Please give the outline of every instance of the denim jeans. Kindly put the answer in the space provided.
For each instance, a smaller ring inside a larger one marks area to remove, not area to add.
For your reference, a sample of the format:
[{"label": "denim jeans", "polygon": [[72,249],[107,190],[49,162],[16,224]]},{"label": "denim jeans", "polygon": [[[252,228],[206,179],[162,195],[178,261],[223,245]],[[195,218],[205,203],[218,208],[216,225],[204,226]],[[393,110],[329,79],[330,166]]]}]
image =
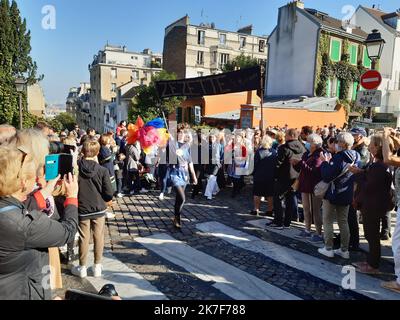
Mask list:
[{"label": "denim jeans", "polygon": [[[298,204],[296,194],[294,191],[290,190],[284,196],[284,200],[280,194],[274,194],[274,208],[275,216],[274,223],[280,226],[284,225],[285,227],[289,227],[291,224],[292,218],[298,216]],[[285,208],[285,214],[283,211],[283,201]]]}]

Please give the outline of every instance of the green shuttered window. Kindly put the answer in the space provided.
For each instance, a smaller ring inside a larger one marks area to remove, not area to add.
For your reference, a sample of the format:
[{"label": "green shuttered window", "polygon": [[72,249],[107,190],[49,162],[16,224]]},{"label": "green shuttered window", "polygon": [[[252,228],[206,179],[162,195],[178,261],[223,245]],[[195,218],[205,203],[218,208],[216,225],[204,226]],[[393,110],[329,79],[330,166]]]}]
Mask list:
[{"label": "green shuttered window", "polygon": [[368,56],[367,50],[364,46],[363,52],[364,50],[363,59],[363,65],[367,68],[371,68],[371,61]]},{"label": "green shuttered window", "polygon": [[331,60],[336,62],[340,61],[341,55],[341,40],[331,39],[331,50],[330,54]]},{"label": "green shuttered window", "polygon": [[357,65],[357,60],[358,46],[354,44],[350,45],[349,47],[350,63],[353,65]]}]

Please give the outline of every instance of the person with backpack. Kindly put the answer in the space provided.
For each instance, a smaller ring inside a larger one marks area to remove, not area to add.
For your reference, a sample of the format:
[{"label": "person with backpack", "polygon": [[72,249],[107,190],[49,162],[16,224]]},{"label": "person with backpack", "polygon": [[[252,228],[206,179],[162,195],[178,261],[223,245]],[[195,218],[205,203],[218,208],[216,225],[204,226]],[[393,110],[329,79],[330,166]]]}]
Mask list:
[{"label": "person with backpack", "polygon": [[[286,143],[278,148],[278,155],[275,169],[274,202],[274,220],[266,225],[269,227],[275,228],[282,231],[284,227],[289,228],[292,220],[298,219],[298,209],[296,193],[293,187],[299,175],[299,173],[295,171],[291,162],[292,159],[302,160],[301,159],[306,150],[302,143],[299,140],[299,132],[295,129],[289,129],[286,133]],[[285,201],[285,215],[283,211],[282,201]]]},{"label": "person with backpack", "polygon": [[[323,201],[323,218],[324,238],[325,246],[317,251],[326,257],[333,258],[335,254],[340,256],[345,259],[350,259],[349,246],[350,234],[348,220],[348,216],[349,208],[353,201],[354,175],[349,171],[349,167],[355,165],[359,166],[360,161],[360,157],[359,153],[353,150],[354,138],[350,133],[340,133],[337,137],[337,142],[336,146],[337,152],[333,157],[331,155],[321,153],[321,172],[322,178],[325,183],[330,183]],[[333,226],[335,217],[338,223],[340,231],[341,249],[334,250],[334,242],[333,244],[334,233]]]}]

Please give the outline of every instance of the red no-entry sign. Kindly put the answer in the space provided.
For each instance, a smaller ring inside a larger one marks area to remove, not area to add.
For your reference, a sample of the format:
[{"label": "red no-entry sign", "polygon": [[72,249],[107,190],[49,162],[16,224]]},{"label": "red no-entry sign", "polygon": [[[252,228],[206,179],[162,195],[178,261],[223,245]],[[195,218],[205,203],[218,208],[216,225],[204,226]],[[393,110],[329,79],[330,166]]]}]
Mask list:
[{"label": "red no-entry sign", "polygon": [[361,86],[365,89],[369,90],[373,90],[377,89],[380,85],[382,81],[382,77],[380,73],[378,71],[374,70],[370,70],[366,72],[361,76]]}]

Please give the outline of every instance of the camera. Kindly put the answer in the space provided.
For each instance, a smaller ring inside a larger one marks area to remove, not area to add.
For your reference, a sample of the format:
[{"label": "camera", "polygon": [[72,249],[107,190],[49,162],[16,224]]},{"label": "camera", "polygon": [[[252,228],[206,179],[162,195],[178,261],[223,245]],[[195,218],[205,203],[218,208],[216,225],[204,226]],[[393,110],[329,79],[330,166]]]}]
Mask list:
[{"label": "camera", "polygon": [[63,143],[59,142],[50,142],[50,146],[49,151],[50,154],[59,154],[64,153],[64,151],[65,145]]},{"label": "camera", "polygon": [[75,152],[76,150],[76,146],[66,145],[60,142],[50,142],[50,146],[49,151],[50,154],[71,154],[71,151]]}]

